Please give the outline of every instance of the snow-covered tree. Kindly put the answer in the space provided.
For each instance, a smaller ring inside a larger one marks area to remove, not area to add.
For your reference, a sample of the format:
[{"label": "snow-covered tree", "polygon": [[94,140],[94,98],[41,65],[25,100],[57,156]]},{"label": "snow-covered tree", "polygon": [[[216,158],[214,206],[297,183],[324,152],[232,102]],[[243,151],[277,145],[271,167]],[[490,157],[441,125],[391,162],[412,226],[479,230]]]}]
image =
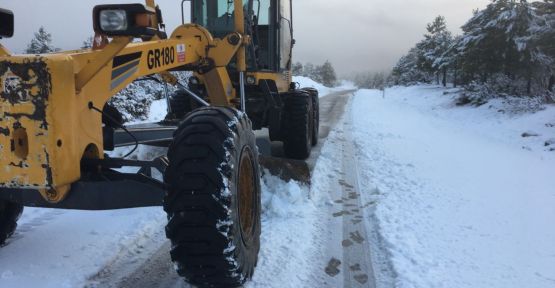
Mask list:
[{"label": "snow-covered tree", "polygon": [[[153,101],[161,99],[165,96],[165,85],[155,81],[135,81],[126,87],[126,88],[110,99],[109,103],[119,111],[122,115],[124,122],[139,120],[146,120],[150,108]],[[191,76],[191,72],[172,72],[178,79],[180,83],[187,85],[189,76]],[[168,85],[169,93],[173,93],[177,88],[171,85]]]},{"label": "snow-covered tree", "polygon": [[314,65],[314,64],[310,63],[306,63],[303,68],[302,76],[312,78],[313,80],[317,80],[315,79],[314,78],[316,73],[316,69]]},{"label": "snow-covered tree", "polygon": [[438,83],[441,75],[443,84],[447,84],[448,69],[452,68],[452,55],[447,54],[453,44],[453,35],[447,30],[446,19],[442,16],[438,16],[426,28],[427,33],[424,35],[424,39],[411,49],[408,54],[402,57],[394,68],[391,76],[394,85],[407,85],[421,82],[426,83],[432,82],[435,77]]},{"label": "snow-covered tree", "polygon": [[410,50],[408,54],[402,57],[398,62],[393,69],[392,74],[392,85],[412,85],[418,83],[423,83],[428,82],[428,78],[427,73],[421,70],[418,66],[418,59],[421,54],[417,47],[415,47]]},{"label": "snow-covered tree", "polygon": [[533,3],[536,13],[539,18],[540,25],[537,26],[537,31],[534,31],[537,36],[535,39],[538,49],[550,59],[545,61],[547,61],[549,66],[547,75],[547,89],[552,92],[555,92],[555,15],[555,0],[546,0],[542,2],[535,2]]},{"label": "snow-covered tree", "polygon": [[292,72],[294,76],[301,76],[309,78],[326,86],[331,87],[335,85],[337,81],[337,78],[335,70],[331,62],[327,61],[322,65],[317,66],[309,62],[303,65],[302,63],[298,62],[292,65]]},{"label": "snow-covered tree", "polygon": [[94,41],[93,37],[89,37],[84,41],[83,42],[81,48],[82,49],[89,49],[93,47],[93,41]]},{"label": "snow-covered tree", "polygon": [[363,73],[359,73],[352,78],[354,82],[359,88],[370,89],[381,89],[385,88],[388,84],[388,80],[389,74],[381,72],[376,73],[368,72]]},{"label": "snow-covered tree", "polygon": [[321,83],[324,85],[328,87],[332,87],[336,85],[337,79],[336,73],[334,68],[330,61],[326,61],[322,66],[318,67],[318,74],[320,75]]},{"label": "snow-covered tree", "polygon": [[52,45],[52,35],[47,32],[45,28],[41,26],[39,29],[39,31],[34,34],[34,38],[31,41],[26,50],[26,53],[31,54],[39,54],[50,53],[55,52],[59,50]]},{"label": "snow-covered tree", "polygon": [[292,72],[294,76],[302,76],[303,74],[303,64],[299,62],[297,62],[292,65]]},{"label": "snow-covered tree", "polygon": [[452,45],[453,39],[452,33],[448,31],[445,19],[443,16],[437,16],[433,22],[427,25],[427,34],[424,35],[425,39],[416,45],[418,54],[417,65],[420,70],[427,73],[437,75],[438,83],[440,72],[443,76],[443,84],[446,85],[447,79],[447,72],[448,66],[446,61],[443,57]]},{"label": "snow-covered tree", "polygon": [[538,47],[535,40],[537,31],[542,24],[531,4],[524,0],[495,0],[483,10],[476,13],[463,27],[464,34],[458,44],[458,49],[462,54],[463,62],[462,70],[473,78],[485,83],[491,78],[498,78],[498,74],[502,74],[513,81],[512,94],[531,94],[534,77],[545,72],[549,58]]},{"label": "snow-covered tree", "polygon": [[555,41],[553,41],[555,38],[555,0],[546,0],[543,2],[536,2],[532,3],[540,22],[537,31],[533,31],[538,34],[539,45],[543,52],[550,56],[550,57],[555,58]]},{"label": "snow-covered tree", "polygon": [[460,83],[464,85],[467,92],[466,103],[481,104],[488,102],[486,98],[504,95],[548,96],[545,99],[554,99],[555,79],[555,0],[544,0],[540,2],[529,2],[525,0],[493,0],[485,9],[475,11],[473,17],[462,27],[463,35],[453,38],[446,28],[445,19],[441,17],[436,18],[427,28],[425,39],[420,42],[406,56],[402,57],[393,70],[392,78],[395,84],[407,85],[417,82],[430,82],[430,74],[442,73],[444,85],[450,77],[455,84]]}]

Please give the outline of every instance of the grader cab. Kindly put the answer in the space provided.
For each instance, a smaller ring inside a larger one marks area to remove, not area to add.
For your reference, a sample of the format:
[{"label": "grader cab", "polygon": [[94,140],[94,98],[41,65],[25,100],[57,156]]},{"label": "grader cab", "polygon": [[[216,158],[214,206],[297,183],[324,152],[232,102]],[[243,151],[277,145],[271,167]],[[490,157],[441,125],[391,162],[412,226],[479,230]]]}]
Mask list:
[{"label": "grader cab", "polygon": [[[292,0],[194,0],[190,1],[192,22],[177,27],[170,35],[166,33],[161,11],[152,0],[147,0],[145,4],[100,5],[93,8],[94,36],[93,49],[38,55],[16,55],[0,44],[0,245],[13,233],[24,206],[71,209],[100,210],[155,206],[162,206],[168,215],[167,236],[172,242],[171,257],[177,268],[177,272],[191,283],[204,287],[233,287],[241,285],[253,275],[260,247],[260,177],[259,154],[253,130],[268,128],[271,140],[283,142],[285,157],[301,160],[307,158],[318,137],[318,95],[314,89],[300,89],[292,82],[291,67],[293,40]],[[153,76],[167,84],[180,87],[174,95],[167,95],[168,114],[164,122],[124,126],[120,112],[108,103],[111,98],[135,80]],[[153,160],[110,157],[107,153],[118,147],[140,145],[168,147],[167,155]],[[13,37],[14,13],[0,8],[0,37]],[[178,81],[172,71],[191,71],[195,74],[186,85]],[[121,172],[123,167],[136,167],[137,173]]]}]

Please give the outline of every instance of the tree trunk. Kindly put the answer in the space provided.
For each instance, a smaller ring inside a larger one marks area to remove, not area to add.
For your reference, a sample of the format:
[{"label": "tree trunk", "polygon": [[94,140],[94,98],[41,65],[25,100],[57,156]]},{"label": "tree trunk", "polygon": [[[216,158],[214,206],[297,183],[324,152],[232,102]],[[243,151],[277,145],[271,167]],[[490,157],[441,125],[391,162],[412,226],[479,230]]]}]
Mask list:
[{"label": "tree trunk", "polygon": [[456,67],[454,70],[454,78],[453,85],[454,83],[454,88],[457,88],[458,82],[458,70]]},{"label": "tree trunk", "polygon": [[555,80],[555,75],[551,75],[550,80],[549,78],[548,90],[552,92],[554,92]]},{"label": "tree trunk", "polygon": [[439,72],[436,72],[436,82],[438,86],[440,83],[440,76]]},{"label": "tree trunk", "polygon": [[530,76],[528,77],[527,86],[527,92],[528,96],[531,96],[532,90],[532,77]]},{"label": "tree trunk", "polygon": [[447,69],[445,68],[443,68],[443,78],[442,83],[445,88],[447,85]]}]

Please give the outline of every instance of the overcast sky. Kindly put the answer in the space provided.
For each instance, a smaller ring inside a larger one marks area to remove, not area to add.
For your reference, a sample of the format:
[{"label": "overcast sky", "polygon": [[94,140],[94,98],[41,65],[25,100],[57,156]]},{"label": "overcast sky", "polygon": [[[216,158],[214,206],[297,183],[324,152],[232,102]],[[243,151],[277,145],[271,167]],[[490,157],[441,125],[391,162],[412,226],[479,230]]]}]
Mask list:
[{"label": "overcast sky", "polygon": [[[420,39],[425,32],[425,25],[433,20],[434,16],[441,15],[446,17],[450,29],[455,33],[460,33],[460,28],[472,14],[473,9],[486,7],[489,0],[305,0],[294,0],[295,36],[297,43],[294,53],[295,61],[319,63],[330,59],[340,74],[363,71],[388,71],[402,55]],[[42,25],[52,34],[56,46],[65,49],[78,48],[87,37],[92,35],[92,9],[94,5],[106,3],[134,3],[142,1],[100,0],[0,0],[0,7],[13,10],[16,16],[16,33],[14,38],[3,42],[9,49],[21,53],[32,38],[35,31]],[[161,6],[169,32],[181,22],[180,0],[158,0],[157,3]]]}]

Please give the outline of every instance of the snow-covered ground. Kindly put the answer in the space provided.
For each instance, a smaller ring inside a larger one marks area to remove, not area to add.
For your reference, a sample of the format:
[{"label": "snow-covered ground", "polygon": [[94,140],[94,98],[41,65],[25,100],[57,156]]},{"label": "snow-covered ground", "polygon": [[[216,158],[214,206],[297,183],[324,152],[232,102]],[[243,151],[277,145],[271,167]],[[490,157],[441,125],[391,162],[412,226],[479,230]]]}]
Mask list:
[{"label": "snow-covered ground", "polygon": [[[555,135],[555,107],[551,106],[537,113],[524,113],[499,99],[479,108],[453,106],[456,91],[430,86],[405,88],[399,87],[386,90],[385,97],[381,91],[361,90],[356,94],[352,108],[353,128],[364,190],[362,194],[377,201],[376,213],[371,219],[378,230],[385,255],[391,261],[396,287],[555,287],[555,176],[555,158],[554,145],[546,146]],[[539,136],[522,137],[525,132]]]},{"label": "snow-covered ground", "polygon": [[[246,287],[357,287],[344,283],[370,284],[375,278],[379,287],[555,287],[555,226],[550,224],[555,217],[555,150],[555,107],[550,106],[533,114],[526,103],[515,104],[515,99],[493,101],[481,107],[458,107],[453,104],[458,91],[432,86],[396,87],[386,91],[360,90],[354,96],[345,115],[331,130],[316,162],[310,188],[294,182],[287,183],[268,174],[263,177],[263,230],[259,263],[254,278]],[[15,236],[0,251],[0,287],[100,287],[96,280],[114,267],[125,270],[144,263],[167,242],[164,233],[166,217],[161,208],[132,209],[116,211],[92,212],[27,208]],[[360,260],[347,251],[357,245],[368,245],[359,251],[371,250],[374,271],[362,271],[349,261]],[[158,100],[152,104],[148,121],[161,120],[165,114],[165,100]],[[302,86],[316,85],[322,95],[353,88],[345,84],[334,90],[327,90],[301,78]],[[164,151],[141,146],[135,155],[150,158]],[[351,222],[362,222],[365,227],[357,226],[363,237],[353,237]],[[134,271],[118,271],[123,275]]]},{"label": "snow-covered ground", "polygon": [[355,90],[357,89],[353,83],[349,81],[343,80],[340,82],[338,86],[331,88],[325,86],[307,77],[301,76],[294,76],[292,81],[298,83],[301,88],[316,88],[319,92],[319,96],[322,97],[329,95],[331,93],[348,90]]},{"label": "snow-covered ground", "polygon": [[135,209],[115,211],[93,212],[26,208],[15,235],[9,240],[8,245],[0,249],[0,287],[82,287],[87,278],[94,275],[103,267],[114,259],[126,254],[138,261],[144,258],[144,247],[151,245],[152,238],[160,238],[166,218],[161,208]]}]

